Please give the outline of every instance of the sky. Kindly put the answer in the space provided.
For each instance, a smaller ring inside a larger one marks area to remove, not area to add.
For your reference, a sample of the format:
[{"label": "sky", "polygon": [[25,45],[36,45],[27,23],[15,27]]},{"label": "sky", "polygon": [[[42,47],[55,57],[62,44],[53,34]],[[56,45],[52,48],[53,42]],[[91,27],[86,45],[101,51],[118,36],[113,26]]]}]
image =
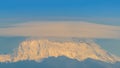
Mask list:
[{"label": "sky", "polygon": [[[32,24],[36,23],[39,25],[40,25],[41,21],[43,24],[44,22],[46,27],[48,22],[56,22],[54,25],[54,27],[56,23],[64,23],[60,25],[62,26],[68,22],[72,21],[74,25],[75,26],[68,30],[70,30],[76,27],[81,28],[81,27],[75,25],[78,25],[78,22],[83,22],[85,27],[82,27],[83,30],[87,25],[87,28],[90,24],[90,29],[84,32],[83,35],[78,35],[75,37],[80,37],[84,35],[85,35],[84,37],[92,38],[96,39],[96,42],[102,46],[105,49],[115,54],[120,56],[119,52],[120,44],[120,21],[120,3],[119,5],[120,1],[118,0],[18,0],[4,0],[0,1],[0,42],[1,46],[0,47],[1,50],[0,54],[4,49],[8,48],[8,50],[13,49],[16,44],[12,44],[10,45],[4,42],[9,42],[6,40],[11,39],[16,38],[14,37],[19,36],[17,40],[19,41],[24,39],[23,38],[23,37],[28,36],[36,36],[36,31],[35,34],[29,33],[32,35],[25,35],[26,33],[25,34],[22,28],[21,30],[21,28],[32,25],[33,29],[31,30],[35,30],[35,26]],[[97,31],[95,34],[91,35],[88,36],[88,32],[92,32],[90,31]],[[77,31],[84,31],[79,29],[75,32],[76,35]],[[70,36],[75,36],[72,32]],[[60,32],[60,35],[56,34],[56,36],[60,36],[61,34]],[[51,26],[46,29],[52,28],[51,27],[53,26]],[[18,30],[22,31],[20,32],[20,34]],[[52,31],[50,36],[52,36]],[[68,36],[70,34],[65,34]],[[68,23],[67,26],[70,26]],[[26,30],[30,27],[27,27]],[[41,26],[37,26],[40,27],[42,27]],[[42,29],[44,29],[43,28],[39,28]],[[2,40],[5,39],[5,40],[5,41]],[[58,29],[61,30],[63,29]],[[43,35],[45,34],[44,32]],[[2,46],[5,45],[7,46]],[[44,28],[45,30],[46,28]],[[55,29],[54,31],[56,31]],[[61,32],[63,32],[62,30]],[[69,31],[67,32],[69,33]],[[65,26],[64,27],[65,29]],[[106,27],[103,27],[104,26]],[[96,29],[98,30],[95,30]],[[103,33],[104,32],[106,33]],[[19,38],[20,37],[22,38]]]}]

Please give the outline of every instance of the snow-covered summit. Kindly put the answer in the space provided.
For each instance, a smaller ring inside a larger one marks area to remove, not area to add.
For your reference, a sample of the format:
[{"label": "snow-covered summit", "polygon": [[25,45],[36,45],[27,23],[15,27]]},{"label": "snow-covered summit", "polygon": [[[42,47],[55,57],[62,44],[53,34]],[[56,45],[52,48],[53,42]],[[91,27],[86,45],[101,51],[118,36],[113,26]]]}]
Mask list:
[{"label": "snow-covered summit", "polygon": [[120,59],[115,56],[111,54],[110,54],[101,48],[100,46],[93,42],[69,42],[71,41],[63,42],[54,41],[46,40],[25,40],[27,41],[23,41],[19,46],[13,55],[0,55],[0,62],[15,62],[25,60],[30,60],[39,61],[44,59],[45,58],[52,57],[56,57],[63,56],[67,57],[71,59],[75,59],[79,61],[83,61],[89,58],[91,59],[107,62],[113,63],[119,61],[119,60]]}]

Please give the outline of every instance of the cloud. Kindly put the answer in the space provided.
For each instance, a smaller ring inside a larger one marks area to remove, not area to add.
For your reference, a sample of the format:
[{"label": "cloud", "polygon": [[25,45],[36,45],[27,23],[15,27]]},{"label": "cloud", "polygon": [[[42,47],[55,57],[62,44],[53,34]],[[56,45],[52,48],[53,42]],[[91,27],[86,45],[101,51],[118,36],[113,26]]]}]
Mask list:
[{"label": "cloud", "polygon": [[111,39],[115,38],[118,39],[116,38],[120,38],[120,26],[102,25],[104,24],[95,24],[87,22],[79,21],[40,21],[36,22],[28,22],[20,24],[16,24],[11,27],[1,28],[0,29],[0,36],[23,36],[38,37],[71,37],[86,38],[113,38]]},{"label": "cloud", "polygon": [[[110,22],[115,22],[113,23],[117,22],[120,22],[120,18],[116,18],[106,17],[102,18],[104,17],[71,17],[63,16],[59,17],[49,16],[51,17],[48,16],[46,17],[33,17],[35,18],[31,17],[25,17],[11,18],[0,18],[0,22],[4,22],[8,21],[6,22],[12,21],[10,22],[16,21],[14,22],[19,21],[23,21],[21,22],[26,21],[39,21],[42,20],[43,21],[50,20],[48,21],[53,20],[51,21],[56,20],[62,21],[63,20],[67,20],[76,21],[74,20],[82,21],[80,20],[85,21],[97,21]],[[116,23],[116,24],[117,24],[118,23]]]}]

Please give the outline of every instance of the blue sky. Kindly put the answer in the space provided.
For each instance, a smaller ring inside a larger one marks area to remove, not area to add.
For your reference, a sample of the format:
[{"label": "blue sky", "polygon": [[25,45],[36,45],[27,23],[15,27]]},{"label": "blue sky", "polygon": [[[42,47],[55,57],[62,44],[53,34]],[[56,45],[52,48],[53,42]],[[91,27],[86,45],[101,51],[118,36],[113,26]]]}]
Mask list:
[{"label": "blue sky", "polygon": [[[32,21],[39,21],[43,20],[54,21],[72,21],[70,20],[79,21],[85,21],[99,24],[112,25],[116,26],[120,26],[120,0],[18,0],[4,0],[0,1],[0,27],[5,27],[15,23],[20,23]],[[115,40],[111,39],[110,40],[102,39],[100,41],[100,38],[97,42],[102,45],[102,47],[111,52],[116,53],[114,54],[120,55],[118,51],[119,51],[120,46],[119,39]],[[1,49],[1,45],[0,47]],[[104,41],[106,42],[103,42]]]},{"label": "blue sky", "polygon": [[120,13],[119,15],[120,9],[120,4],[119,6],[120,1],[118,0],[19,0],[21,1],[13,0],[4,0],[0,1],[0,21],[3,22],[16,22],[35,20],[53,20],[72,20],[70,19],[77,20],[75,19],[82,20],[91,21],[93,22],[106,24],[119,25],[120,25]]}]

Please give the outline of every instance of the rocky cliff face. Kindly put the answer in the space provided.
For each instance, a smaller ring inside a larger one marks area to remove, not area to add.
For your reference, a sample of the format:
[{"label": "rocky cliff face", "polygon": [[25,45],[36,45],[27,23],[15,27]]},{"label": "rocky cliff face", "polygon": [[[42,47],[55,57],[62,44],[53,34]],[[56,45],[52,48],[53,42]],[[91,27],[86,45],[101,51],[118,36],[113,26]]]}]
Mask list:
[{"label": "rocky cliff face", "polygon": [[113,63],[117,61],[120,61],[118,60],[120,59],[115,56],[111,54],[110,54],[104,50],[99,47],[96,43],[92,42],[93,43],[83,42],[58,42],[46,40],[26,40],[28,41],[23,41],[19,46],[18,48],[13,55],[0,55],[0,62],[15,62],[25,60],[30,60],[39,61],[44,59],[45,58],[52,57],[56,57],[63,56],[67,57],[71,59],[75,59],[79,61],[82,61],[89,58],[96,60],[107,62]]}]

